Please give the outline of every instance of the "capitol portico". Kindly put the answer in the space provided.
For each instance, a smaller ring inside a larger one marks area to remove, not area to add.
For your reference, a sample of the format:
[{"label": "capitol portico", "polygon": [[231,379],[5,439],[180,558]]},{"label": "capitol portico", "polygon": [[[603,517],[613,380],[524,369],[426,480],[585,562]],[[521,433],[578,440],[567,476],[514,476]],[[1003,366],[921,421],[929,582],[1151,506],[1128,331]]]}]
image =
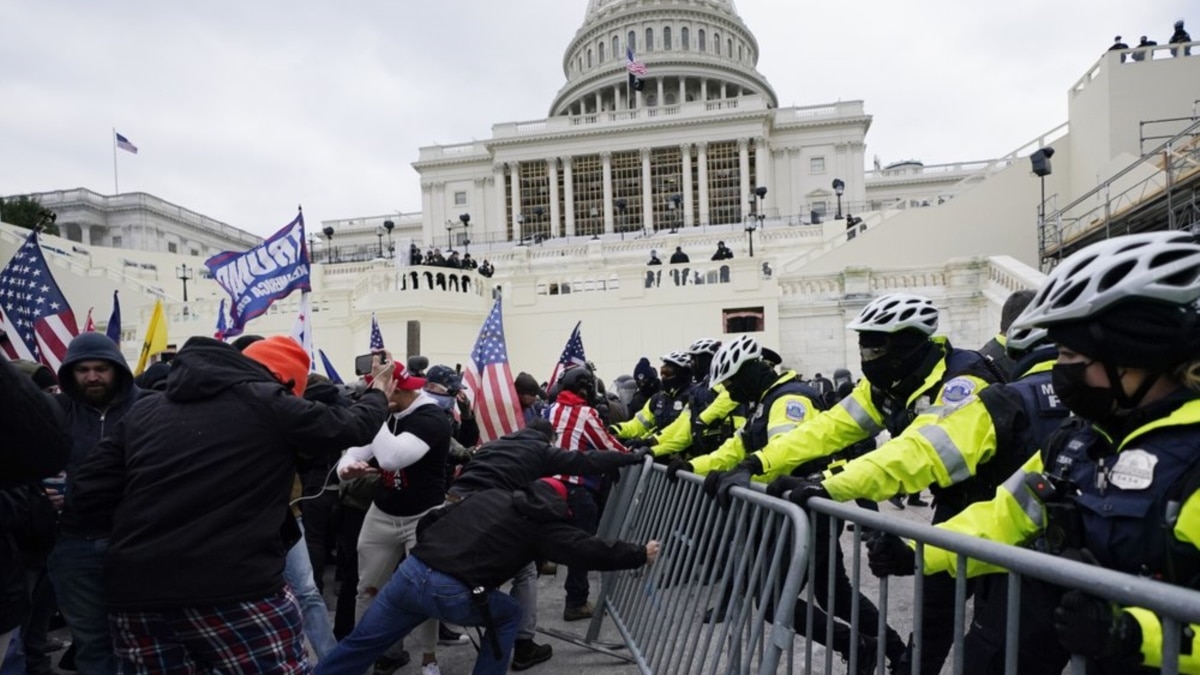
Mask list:
[{"label": "capitol portico", "polygon": [[[421,212],[348,216],[307,226],[314,265],[313,321],[316,341],[346,375],[354,355],[366,350],[371,313],[377,314],[389,348],[451,364],[464,362],[496,292],[505,299],[504,316],[513,368],[547,376],[573,325],[582,319],[584,344],[606,380],[630,369],[638,357],[677,349],[698,337],[750,332],[781,351],[789,365],[809,374],[856,363],[855,343],[843,326],[871,297],[897,289],[929,295],[944,310],[941,328],[959,346],[978,346],[992,336],[1006,294],[1039,283],[1038,265],[1092,237],[1161,224],[1182,228],[1200,220],[1200,130],[1193,105],[1200,76],[1200,55],[1174,57],[1169,48],[1142,49],[1142,60],[1107,51],[1074,83],[1063,83],[1071,115],[1019,148],[997,148],[994,158],[936,166],[908,160],[883,166],[867,159],[871,116],[864,101],[843,101],[779,108],[777,94],[756,67],[760,46],[729,0],[589,0],[582,24],[563,50],[564,85],[551,97],[546,118],[496,123],[485,140],[422,147],[414,164],[421,180]],[[185,303],[169,271],[181,264],[199,267],[217,235],[236,238],[209,219],[190,237],[187,214],[152,233],[153,214],[122,214],[121,227],[144,224],[139,236],[113,242],[113,228],[78,227],[68,208],[57,221],[68,238],[43,237],[50,265],[79,317],[92,305],[102,328],[112,290],[122,289],[127,354],[134,355],[155,298],[167,300],[171,342],[213,333],[221,290],[211,279],[196,279]],[[408,267],[408,245],[465,249],[494,263],[495,278],[444,268]],[[287,333],[299,298],[292,296],[249,325],[250,332]],[[652,248],[666,258],[677,245],[692,257],[689,265],[664,265],[653,279],[644,265]],[[1030,172],[1029,154],[1053,147],[1054,171],[1040,180]],[[647,67],[641,90],[629,88],[626,47]],[[0,259],[7,260],[23,233],[0,225]],[[709,262],[718,240],[734,249],[732,262]],[[72,191],[74,201],[116,200],[131,206],[131,200]],[[1149,144],[1139,130],[1155,122],[1159,139]]]}]

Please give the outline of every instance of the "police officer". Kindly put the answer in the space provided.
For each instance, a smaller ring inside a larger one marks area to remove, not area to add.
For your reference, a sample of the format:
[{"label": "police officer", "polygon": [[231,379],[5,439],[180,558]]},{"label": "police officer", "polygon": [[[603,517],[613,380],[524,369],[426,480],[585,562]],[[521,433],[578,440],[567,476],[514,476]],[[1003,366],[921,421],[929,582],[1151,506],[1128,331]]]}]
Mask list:
[{"label": "police officer", "polygon": [[[1053,391],[1050,372],[1058,351],[1048,342],[1045,329],[1011,329],[1006,337],[1008,355],[1021,378],[1014,383],[991,386],[952,407],[952,414],[938,413],[939,419],[928,425],[910,426],[904,433],[859,458],[808,479],[785,477],[774,481],[767,492],[778,496],[791,489],[790,500],[802,506],[813,496],[843,501],[864,498],[879,502],[900,490],[915,493],[933,484],[941,488],[933,521],[946,521],[969,504],[989,499],[999,485],[1017,468],[1025,462],[1068,417],[1068,411]],[[975,673],[1002,672],[1004,647],[1006,576],[994,575],[981,584],[972,630],[967,639],[965,672]],[[1051,627],[1022,620],[1022,648],[1021,674],[1041,672],[1045,650],[1055,648],[1057,643],[1042,644]],[[1029,602],[1043,597],[1040,584],[1021,585]],[[888,542],[870,543],[872,547],[888,546]]]},{"label": "police officer", "polygon": [[744,421],[744,410],[738,415],[739,404],[731,399],[723,385],[710,386],[710,371],[713,358],[721,346],[721,342],[711,338],[702,338],[692,343],[687,352],[692,362],[693,383],[688,396],[689,401],[686,414],[681,415],[666,428],[655,434],[649,439],[655,458],[663,458],[681,452],[685,458],[707,454],[717,449]]},{"label": "police officer", "polygon": [[[744,486],[756,475],[782,476],[809,461],[833,454],[886,428],[895,439],[912,425],[918,427],[934,423],[943,411],[960,407],[975,398],[989,383],[1003,379],[989,362],[976,352],[953,348],[945,337],[934,336],[940,312],[927,297],[895,292],[869,302],[849,328],[858,332],[863,378],[850,395],[815,419],[789,433],[785,439],[746,457],[737,467],[719,479],[718,494],[723,497],[734,486]],[[925,585],[923,672],[938,673],[953,640],[955,583],[951,576],[943,575],[929,579]],[[940,508],[943,503],[960,500],[959,495],[945,494],[940,488],[933,491],[939,506],[934,515],[934,522],[958,511]],[[933,437],[925,441],[926,448],[938,448]],[[962,454],[962,450],[951,447],[944,452]]]},{"label": "police officer", "polygon": [[680,351],[672,351],[661,358],[662,364],[659,372],[662,385],[661,390],[651,396],[643,408],[636,413],[633,418],[623,423],[612,425],[609,429],[612,434],[623,441],[646,439],[645,442],[633,445],[649,445],[649,438],[655,431],[664,429],[680,416],[687,405],[692,383],[691,358],[687,353]]},{"label": "police officer", "polygon": [[[1200,583],[1200,497],[1200,311],[1200,247],[1188,233],[1159,232],[1119,237],[1088,246],[1058,264],[1014,327],[1044,327],[1061,352],[1051,374],[1055,393],[1078,418],[1064,426],[987,502],[977,503],[941,527],[1015,545],[1030,541],[1043,550],[1094,561],[1104,567],[1194,588]],[[1121,607],[1073,589],[1063,595],[1052,615],[1058,640],[1066,650],[1091,658],[1096,672],[1144,672],[1161,664],[1162,628],[1156,614],[1138,607]],[[871,566],[885,572],[912,568],[913,552],[906,546],[890,546],[871,553]],[[1200,673],[1200,626],[1185,631],[1179,671]],[[926,546],[925,573],[955,569],[956,554]],[[967,574],[1003,571],[992,565],[970,559]],[[1056,541],[1076,542],[1063,552],[1051,547]],[[1022,606],[1022,612],[1036,612],[1040,607]]]}]

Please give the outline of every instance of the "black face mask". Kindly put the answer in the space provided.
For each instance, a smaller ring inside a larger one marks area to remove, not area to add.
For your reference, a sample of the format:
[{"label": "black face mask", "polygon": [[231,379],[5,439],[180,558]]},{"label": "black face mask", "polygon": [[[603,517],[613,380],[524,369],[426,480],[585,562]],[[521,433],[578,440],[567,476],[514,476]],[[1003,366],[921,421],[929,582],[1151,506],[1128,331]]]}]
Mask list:
[{"label": "black face mask", "polygon": [[887,353],[874,359],[861,361],[861,365],[865,378],[875,386],[886,391],[890,391],[898,384],[915,373],[920,368],[932,343],[923,343],[905,352],[897,354]]},{"label": "black face mask", "polygon": [[1054,364],[1052,372],[1052,383],[1055,393],[1067,408],[1080,417],[1106,427],[1114,422],[1115,395],[1111,388],[1097,388],[1085,383],[1085,371],[1091,365],[1090,361],[1066,364]]}]

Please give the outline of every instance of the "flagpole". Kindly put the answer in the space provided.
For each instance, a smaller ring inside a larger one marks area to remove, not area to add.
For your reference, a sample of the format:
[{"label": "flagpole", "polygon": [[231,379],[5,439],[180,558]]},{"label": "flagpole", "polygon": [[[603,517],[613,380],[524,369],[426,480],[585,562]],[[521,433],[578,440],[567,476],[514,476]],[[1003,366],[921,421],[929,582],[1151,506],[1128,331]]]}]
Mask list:
[{"label": "flagpole", "polygon": [[114,195],[119,194],[118,168],[116,136],[115,127],[111,128],[111,136],[113,152],[114,185]]}]

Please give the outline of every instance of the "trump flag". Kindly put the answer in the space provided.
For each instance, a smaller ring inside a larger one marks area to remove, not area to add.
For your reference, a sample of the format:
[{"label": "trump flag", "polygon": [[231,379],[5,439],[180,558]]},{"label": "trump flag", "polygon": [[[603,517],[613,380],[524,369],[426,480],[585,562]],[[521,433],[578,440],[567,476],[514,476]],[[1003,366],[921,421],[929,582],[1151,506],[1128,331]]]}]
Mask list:
[{"label": "trump flag", "polygon": [[209,258],[205,263],[212,276],[231,296],[230,316],[231,322],[225,333],[226,338],[240,334],[249,321],[266,312],[273,302],[287,297],[293,290],[311,291],[310,268],[304,233],[303,216],[301,212],[291,223],[274,234],[258,246],[244,253],[224,252]]}]

